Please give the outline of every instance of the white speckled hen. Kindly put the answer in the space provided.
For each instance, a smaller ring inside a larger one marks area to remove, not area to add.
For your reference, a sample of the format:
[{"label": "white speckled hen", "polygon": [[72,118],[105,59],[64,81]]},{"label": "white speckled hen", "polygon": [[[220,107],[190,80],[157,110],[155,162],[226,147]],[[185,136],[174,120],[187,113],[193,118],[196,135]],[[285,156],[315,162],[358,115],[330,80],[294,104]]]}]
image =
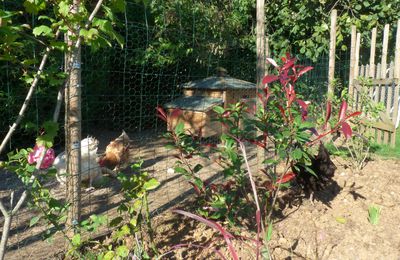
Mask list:
[{"label": "white speckled hen", "polygon": [[[101,169],[98,160],[97,149],[98,151],[98,140],[92,137],[88,137],[81,141],[81,180],[85,181],[89,180],[89,187],[92,187],[93,182],[101,177]],[[53,165],[57,169],[57,173],[56,175],[57,179],[61,184],[65,185],[66,181],[66,157],[65,152],[61,152],[55,159]]]}]

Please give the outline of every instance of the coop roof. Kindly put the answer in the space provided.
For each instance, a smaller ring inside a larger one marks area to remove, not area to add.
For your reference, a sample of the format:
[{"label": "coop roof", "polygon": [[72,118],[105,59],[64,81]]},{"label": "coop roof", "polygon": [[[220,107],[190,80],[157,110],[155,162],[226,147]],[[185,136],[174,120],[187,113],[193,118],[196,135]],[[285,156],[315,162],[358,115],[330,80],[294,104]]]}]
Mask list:
[{"label": "coop roof", "polygon": [[209,77],[207,78],[195,81],[191,81],[180,85],[184,88],[195,89],[219,89],[223,90],[228,89],[254,89],[256,88],[256,84],[242,80],[230,77]]},{"label": "coop roof", "polygon": [[223,100],[220,98],[213,98],[201,96],[190,96],[186,97],[182,97],[174,100],[164,105],[165,108],[171,108],[169,109],[178,108],[185,110],[191,110],[195,111],[204,112],[208,111],[214,107],[214,106],[219,105],[223,103]]}]

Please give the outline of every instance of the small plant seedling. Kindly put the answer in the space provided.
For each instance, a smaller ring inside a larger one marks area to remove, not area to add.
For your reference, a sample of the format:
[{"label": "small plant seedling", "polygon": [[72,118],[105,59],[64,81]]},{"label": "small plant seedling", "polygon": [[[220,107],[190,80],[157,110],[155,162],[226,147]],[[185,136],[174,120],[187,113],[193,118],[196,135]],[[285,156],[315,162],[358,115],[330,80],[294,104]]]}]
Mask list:
[{"label": "small plant seedling", "polygon": [[368,216],[369,222],[373,225],[377,225],[379,221],[380,211],[381,213],[381,208],[377,206],[371,205],[373,206],[369,206],[368,211]]},{"label": "small plant seedling", "polygon": [[348,221],[343,217],[339,217],[341,216],[335,218],[335,219],[338,223],[343,224],[344,224]]}]

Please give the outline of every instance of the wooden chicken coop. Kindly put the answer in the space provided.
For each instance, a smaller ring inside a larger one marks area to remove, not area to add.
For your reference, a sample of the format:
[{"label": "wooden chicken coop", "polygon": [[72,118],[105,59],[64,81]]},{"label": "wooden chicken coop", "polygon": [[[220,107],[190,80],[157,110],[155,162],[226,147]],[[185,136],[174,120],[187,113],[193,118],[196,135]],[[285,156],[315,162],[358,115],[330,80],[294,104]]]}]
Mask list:
[{"label": "wooden chicken coop", "polygon": [[222,129],[220,123],[213,120],[217,114],[212,110],[217,105],[225,107],[229,104],[233,104],[243,100],[254,100],[256,96],[256,84],[226,76],[220,77],[209,77],[201,80],[188,82],[181,85],[183,92],[183,96],[166,104],[165,107],[170,114],[176,108],[180,108],[183,112],[180,116],[169,123],[170,128],[174,129],[179,122],[183,122],[185,130],[194,134],[199,134],[200,130],[203,137],[208,137],[222,134]]}]

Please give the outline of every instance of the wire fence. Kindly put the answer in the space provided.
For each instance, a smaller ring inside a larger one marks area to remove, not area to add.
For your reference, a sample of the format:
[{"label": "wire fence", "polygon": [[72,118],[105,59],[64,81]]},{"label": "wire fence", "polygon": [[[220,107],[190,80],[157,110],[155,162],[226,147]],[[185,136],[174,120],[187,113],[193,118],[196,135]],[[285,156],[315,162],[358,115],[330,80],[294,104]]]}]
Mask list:
[{"label": "wire fence", "polygon": [[[177,203],[190,194],[190,187],[182,178],[168,171],[174,163],[173,157],[164,147],[165,142],[158,136],[166,130],[166,125],[155,116],[155,107],[164,105],[182,95],[181,84],[215,75],[217,66],[225,68],[230,76],[247,81],[254,82],[256,77],[256,56],[253,49],[245,49],[233,38],[219,39],[226,47],[222,50],[210,51],[210,43],[207,39],[208,35],[196,35],[196,20],[194,16],[191,28],[161,28],[148,22],[150,15],[142,5],[130,3],[125,14],[121,18],[120,34],[124,37],[125,43],[123,47],[118,46],[94,52],[87,47],[82,50],[82,118],[83,137],[88,135],[96,137],[100,143],[100,150],[104,151],[106,145],[124,130],[131,136],[134,151],[133,160],[144,160],[143,168],[160,181],[161,185],[154,193],[151,199],[151,208],[155,214]],[[51,119],[55,107],[58,88],[49,86],[47,82],[42,82],[37,90],[23,122],[8,145],[9,150],[19,147],[33,147],[37,132],[27,132],[26,128],[30,125],[38,127],[45,121]],[[9,126],[13,123],[24,100],[27,87],[19,78],[19,70],[6,63],[1,63],[0,79],[0,136],[5,136]],[[43,248],[55,252],[60,249],[55,244],[48,248],[41,244],[39,237],[44,233],[44,228],[29,228],[29,220],[34,213],[25,208],[16,218],[9,248],[9,258],[19,259],[32,255],[37,259],[49,257],[49,252],[43,252]],[[111,216],[116,214],[116,206],[121,199],[117,182],[108,178],[106,184],[94,192],[83,194],[83,215],[105,213]],[[321,101],[327,89],[328,63],[328,56],[323,56],[316,63],[299,57],[301,64],[311,65],[316,68],[305,75],[298,85],[298,91],[308,99]],[[182,54],[169,45],[157,55],[152,52],[162,35],[175,36],[177,47],[182,42],[191,44],[185,48],[192,51]],[[348,77],[349,57],[348,52],[343,52],[339,56],[336,66],[336,75],[346,87]],[[55,181],[48,184],[54,194],[60,198],[64,197],[65,188]],[[217,171],[209,162],[203,162],[207,165],[202,172],[202,178],[218,178],[213,173]],[[13,177],[9,175],[0,186],[2,190],[7,190],[19,182]],[[63,58],[57,54],[50,61],[53,68],[62,70]],[[64,132],[61,127],[55,150],[60,153],[63,149]],[[32,48],[32,56],[40,56],[40,48]],[[11,2],[3,2],[3,6],[7,7]],[[36,18],[32,16],[32,28]],[[59,123],[63,124],[62,116]]]}]

